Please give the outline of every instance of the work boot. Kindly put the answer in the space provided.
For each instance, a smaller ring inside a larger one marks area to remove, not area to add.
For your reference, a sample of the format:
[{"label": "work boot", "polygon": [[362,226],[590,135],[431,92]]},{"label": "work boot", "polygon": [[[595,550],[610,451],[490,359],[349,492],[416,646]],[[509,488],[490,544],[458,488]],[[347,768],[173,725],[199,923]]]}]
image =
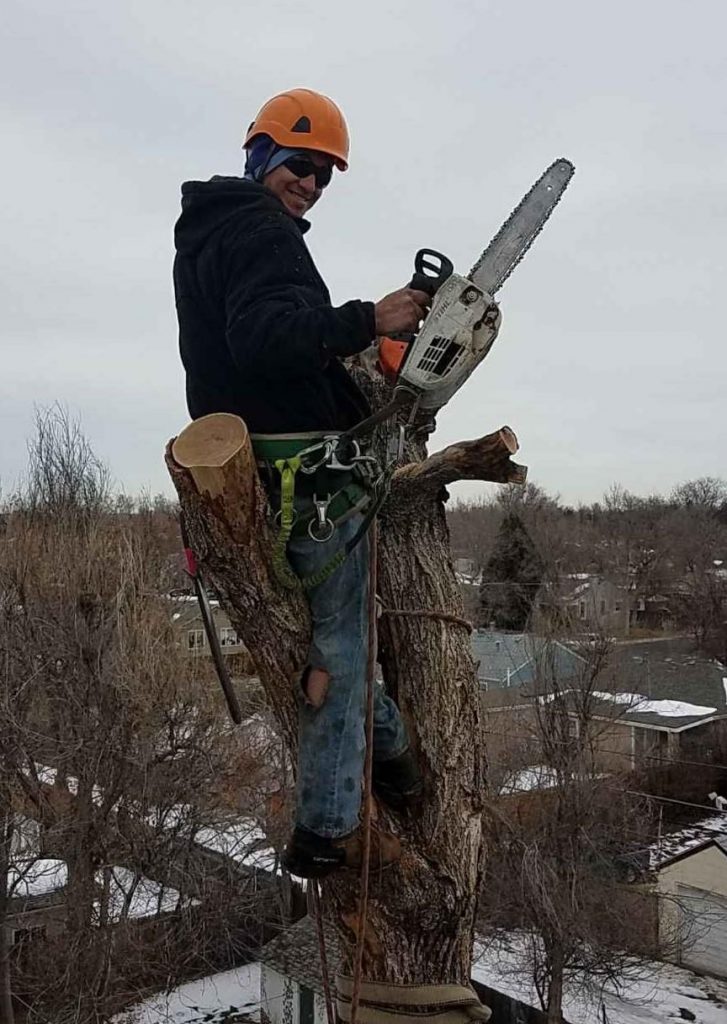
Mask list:
[{"label": "work boot", "polygon": [[417,761],[409,746],[400,755],[384,760],[374,759],[372,783],[374,793],[392,809],[401,812],[411,807],[421,797],[423,790],[423,782]]},{"label": "work boot", "polygon": [[282,855],[282,864],[290,874],[303,878],[322,878],[345,864],[345,852],[332,838],[320,836],[300,826],[296,826]]},{"label": "work boot", "polygon": [[[390,866],[401,858],[401,841],[391,833],[383,832],[372,820],[371,826],[369,866],[371,871],[380,871]],[[360,869],[363,861],[364,831],[362,824],[349,836],[334,840],[338,848],[344,851],[344,866],[353,869]]]},{"label": "work boot", "polygon": [[[362,825],[348,836],[332,838],[320,836],[300,826],[296,826],[282,856],[282,864],[290,874],[303,878],[322,878],[339,868],[361,869],[364,838]],[[373,871],[385,869],[401,857],[401,843],[395,836],[383,832],[371,822],[370,867]]]}]

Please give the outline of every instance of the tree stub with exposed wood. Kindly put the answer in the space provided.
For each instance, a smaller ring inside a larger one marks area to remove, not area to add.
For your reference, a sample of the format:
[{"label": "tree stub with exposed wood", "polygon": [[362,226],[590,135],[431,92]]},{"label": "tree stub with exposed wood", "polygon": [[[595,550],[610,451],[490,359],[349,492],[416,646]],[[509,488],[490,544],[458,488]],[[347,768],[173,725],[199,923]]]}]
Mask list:
[{"label": "tree stub with exposed wood", "polygon": [[[409,461],[394,472],[390,493],[379,516],[378,585],[384,612],[380,621],[379,655],[387,687],[401,709],[426,782],[422,806],[408,819],[378,808],[379,823],[400,835],[404,849],[402,860],[370,881],[363,965],[366,980],[392,983],[469,984],[476,902],[484,861],[482,822],[485,761],[476,676],[459,588],[451,562],[444,509],[445,485],[460,479],[524,484],[527,470],[511,460],[519,445],[511,428],[505,427],[477,440],[457,443],[427,458],[422,440],[406,444]],[[277,584],[271,561],[275,530],[265,492],[259,480],[244,423],[226,414],[216,414],[191,423],[167,448],[166,461],[182,507],[198,562],[255,662],[261,682],[291,752],[296,750],[296,684],[307,654],[310,620],[303,590],[285,590]],[[340,871],[323,883],[324,912],[339,934],[344,970],[352,971],[359,907],[357,873]]]}]

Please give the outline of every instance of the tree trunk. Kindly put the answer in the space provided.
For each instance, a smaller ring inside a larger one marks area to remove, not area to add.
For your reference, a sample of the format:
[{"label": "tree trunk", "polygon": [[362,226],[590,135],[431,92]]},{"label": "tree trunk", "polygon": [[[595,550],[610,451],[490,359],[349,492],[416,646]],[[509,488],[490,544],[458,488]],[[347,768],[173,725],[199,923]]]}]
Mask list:
[{"label": "tree trunk", "polygon": [[562,962],[559,958],[555,958],[551,966],[551,970],[549,981],[546,1015],[547,1024],[562,1024],[563,979],[563,969]]},{"label": "tree trunk", "polygon": [[[451,564],[443,502],[446,484],[460,478],[524,483],[525,469],[509,461],[518,444],[508,427],[478,440],[458,444],[425,460],[423,442],[407,448],[414,461],[398,469],[380,519],[378,563],[379,590],[383,603],[380,644],[381,660],[387,685],[403,713],[425,777],[424,807],[410,821],[380,813],[385,826],[400,834],[405,851],[399,864],[371,879],[363,964],[365,979],[378,982],[469,983],[475,909],[484,855],[481,823],[485,768],[476,677],[458,584]],[[295,744],[293,680],[305,662],[309,624],[302,592],[278,589],[269,566],[273,537],[262,486],[254,479],[243,525],[237,495],[224,491],[210,497],[200,496],[188,468],[176,463],[177,445],[169,444],[166,462],[176,487],[202,571],[212,580],[225,608],[256,663],[263,686],[291,747]],[[336,873],[324,883],[325,910],[340,935],[344,968],[351,972],[357,931],[359,885],[354,873]],[[220,461],[210,445],[200,460],[215,465]],[[202,429],[193,423],[185,433]],[[377,406],[386,396],[373,396]]]},{"label": "tree trunk", "polygon": [[7,923],[8,917],[8,886],[11,857],[11,846],[13,831],[11,805],[9,793],[3,786],[4,791],[0,803],[4,812],[0,817],[0,827],[2,831],[0,838],[0,1024],[14,1024],[15,1020],[11,983],[10,944],[10,930]]}]

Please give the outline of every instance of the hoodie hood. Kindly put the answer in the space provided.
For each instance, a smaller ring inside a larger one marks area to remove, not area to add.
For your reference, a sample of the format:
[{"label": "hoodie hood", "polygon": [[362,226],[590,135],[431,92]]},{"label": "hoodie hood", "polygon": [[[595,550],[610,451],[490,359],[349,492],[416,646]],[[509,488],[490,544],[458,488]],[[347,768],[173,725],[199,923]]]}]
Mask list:
[{"label": "hoodie hood", "polygon": [[[185,182],[182,186],[182,212],[175,226],[174,237],[176,250],[185,255],[192,255],[200,250],[211,234],[227,221],[243,212],[256,218],[283,213],[290,216],[284,205],[270,190],[257,183],[237,177],[215,176],[206,182],[194,181]],[[311,227],[308,220],[291,218],[303,234]]]}]

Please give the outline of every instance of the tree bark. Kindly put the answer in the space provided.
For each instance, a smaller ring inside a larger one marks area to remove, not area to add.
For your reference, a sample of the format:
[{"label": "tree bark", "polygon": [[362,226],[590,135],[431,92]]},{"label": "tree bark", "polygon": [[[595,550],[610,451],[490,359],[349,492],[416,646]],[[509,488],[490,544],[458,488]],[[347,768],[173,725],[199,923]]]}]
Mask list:
[{"label": "tree bark", "polygon": [[[450,559],[444,510],[445,484],[461,478],[524,483],[526,469],[510,461],[518,445],[513,431],[505,427],[478,440],[456,444],[426,459],[423,440],[406,446],[411,461],[395,472],[389,497],[380,515],[378,564],[380,593],[384,609],[380,629],[380,658],[389,691],[399,703],[425,778],[424,806],[408,820],[379,810],[380,824],[401,836],[404,851],[401,862],[371,880],[363,963],[366,980],[412,983],[469,983],[475,910],[484,858],[482,820],[485,765],[476,677],[459,588]],[[302,592],[279,590],[269,567],[273,536],[263,489],[255,477],[249,492],[253,498],[243,512],[236,494],[223,489],[209,497],[199,495],[189,471],[175,461],[176,444],[170,442],[166,458],[202,569],[214,584],[225,608],[254,659],[265,691],[291,748],[295,745],[293,681],[304,662],[310,622]],[[339,932],[344,969],[351,972],[357,932],[359,879],[352,873],[336,873],[324,885],[325,912]],[[203,458],[215,462],[212,449]],[[386,396],[372,396],[378,405]]]},{"label": "tree bark", "polygon": [[13,833],[11,801],[9,788],[3,785],[0,797],[0,878],[0,1024],[15,1024],[15,1019],[12,993],[10,957],[11,953],[10,932],[8,925],[8,911],[9,905],[8,890],[11,856],[11,846]]}]

